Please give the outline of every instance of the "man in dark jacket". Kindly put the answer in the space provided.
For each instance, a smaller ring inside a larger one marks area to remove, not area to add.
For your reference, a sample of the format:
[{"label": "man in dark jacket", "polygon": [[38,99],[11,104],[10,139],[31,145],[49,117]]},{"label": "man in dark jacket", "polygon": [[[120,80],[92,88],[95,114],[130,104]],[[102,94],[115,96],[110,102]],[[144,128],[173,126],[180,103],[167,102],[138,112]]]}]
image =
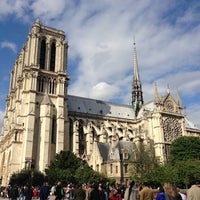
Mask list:
[{"label": "man in dark jacket", "polygon": [[41,200],[47,200],[50,193],[50,188],[47,182],[44,182],[42,186],[40,187],[40,191],[39,195]]},{"label": "man in dark jacket", "polygon": [[99,185],[95,183],[93,186],[95,188],[91,191],[90,195],[89,200],[101,200],[100,197],[98,186]]},{"label": "man in dark jacket", "polygon": [[24,193],[25,199],[28,200],[32,200],[33,195],[33,191],[31,187],[29,186],[25,186]]},{"label": "man in dark jacket", "polygon": [[9,189],[8,195],[11,200],[17,200],[18,196],[19,198],[19,193],[17,185],[13,185],[15,186],[11,186],[10,191]]}]

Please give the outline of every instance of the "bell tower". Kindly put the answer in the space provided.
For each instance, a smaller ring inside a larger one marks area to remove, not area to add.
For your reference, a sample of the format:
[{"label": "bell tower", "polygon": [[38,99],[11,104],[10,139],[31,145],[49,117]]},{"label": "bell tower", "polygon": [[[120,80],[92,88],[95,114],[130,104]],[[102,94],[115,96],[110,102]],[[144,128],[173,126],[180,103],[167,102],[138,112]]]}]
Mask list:
[{"label": "bell tower", "polygon": [[65,40],[65,33],[62,31],[42,25],[39,20],[36,20],[31,29],[28,35],[27,41],[15,62],[11,75],[9,94],[6,101],[6,110],[4,119],[3,134],[1,141],[4,147],[1,158],[3,158],[1,162],[4,168],[1,165],[0,175],[4,174],[7,177],[3,177],[2,183],[6,184],[9,177],[13,172],[26,168],[35,168],[42,171],[49,165],[54,156],[62,150],[66,149],[67,145],[67,128],[68,121],[67,100],[67,88],[69,77],[67,74],[67,56],[68,44]]}]

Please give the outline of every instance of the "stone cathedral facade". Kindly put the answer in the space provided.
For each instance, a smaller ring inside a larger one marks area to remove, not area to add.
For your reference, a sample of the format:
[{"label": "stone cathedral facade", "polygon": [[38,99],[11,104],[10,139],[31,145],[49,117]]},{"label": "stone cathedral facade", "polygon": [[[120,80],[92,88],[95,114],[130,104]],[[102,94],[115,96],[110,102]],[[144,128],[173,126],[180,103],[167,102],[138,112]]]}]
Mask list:
[{"label": "stone cathedral facade", "polygon": [[136,48],[134,45],[134,70],[132,90],[132,105],[124,105],[76,96],[68,95],[69,76],[67,72],[67,59],[68,45],[63,31],[42,25],[39,20],[36,20],[31,29],[28,35],[27,41],[15,62],[11,75],[9,92],[6,101],[6,109],[0,143],[0,170],[1,184],[5,185],[9,183],[9,179],[13,172],[26,168],[34,168],[43,172],[54,158],[55,154],[63,150],[70,150],[80,157],[87,161],[90,166],[95,170],[104,173],[108,176],[114,178],[121,183],[125,183],[129,177],[129,158],[131,153],[141,139],[145,142],[153,141],[155,151],[156,155],[161,162],[165,161],[168,155],[168,148],[172,141],[177,137],[191,135],[200,136],[200,132],[185,116],[182,112],[181,100],[178,94],[175,99],[168,90],[164,96],[160,96],[156,85],[153,101],[144,104],[143,97],[142,86],[140,80],[137,61]]}]

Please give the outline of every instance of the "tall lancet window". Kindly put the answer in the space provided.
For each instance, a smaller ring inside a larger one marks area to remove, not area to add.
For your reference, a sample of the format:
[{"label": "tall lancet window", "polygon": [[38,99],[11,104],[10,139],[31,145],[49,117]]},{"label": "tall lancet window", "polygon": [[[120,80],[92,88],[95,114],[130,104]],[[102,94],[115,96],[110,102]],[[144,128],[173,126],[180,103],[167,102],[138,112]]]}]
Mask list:
[{"label": "tall lancet window", "polygon": [[51,46],[51,50],[50,63],[50,71],[55,71],[55,64],[56,50],[56,46],[54,42],[53,42]]},{"label": "tall lancet window", "polygon": [[83,121],[81,120],[79,120],[79,125],[78,129],[79,135],[79,155],[83,155],[85,150],[86,142],[86,141],[83,128]]},{"label": "tall lancet window", "polygon": [[37,91],[40,92],[44,92],[45,82],[45,78],[42,76],[38,76],[37,81]]},{"label": "tall lancet window", "polygon": [[52,121],[52,128],[51,132],[52,130],[51,138],[51,142],[52,144],[56,144],[56,128],[57,130],[56,123],[56,116],[53,116]]},{"label": "tall lancet window", "polygon": [[73,120],[71,119],[69,119],[69,131],[70,129],[69,134],[69,150],[73,151],[73,131],[74,133],[73,126]]},{"label": "tall lancet window", "polygon": [[45,65],[46,55],[46,42],[44,38],[41,43],[40,52],[40,69],[45,69]]}]

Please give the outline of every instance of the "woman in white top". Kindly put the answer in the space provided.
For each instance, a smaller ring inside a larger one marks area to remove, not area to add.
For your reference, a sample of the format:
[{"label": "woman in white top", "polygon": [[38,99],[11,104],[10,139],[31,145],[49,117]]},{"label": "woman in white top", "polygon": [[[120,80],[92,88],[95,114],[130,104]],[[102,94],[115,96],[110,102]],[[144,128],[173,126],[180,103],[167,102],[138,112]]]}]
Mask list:
[{"label": "woman in white top", "polygon": [[137,190],[135,186],[135,182],[134,181],[130,181],[129,183],[128,181],[127,187],[125,191],[124,198],[124,200],[137,200]]}]

